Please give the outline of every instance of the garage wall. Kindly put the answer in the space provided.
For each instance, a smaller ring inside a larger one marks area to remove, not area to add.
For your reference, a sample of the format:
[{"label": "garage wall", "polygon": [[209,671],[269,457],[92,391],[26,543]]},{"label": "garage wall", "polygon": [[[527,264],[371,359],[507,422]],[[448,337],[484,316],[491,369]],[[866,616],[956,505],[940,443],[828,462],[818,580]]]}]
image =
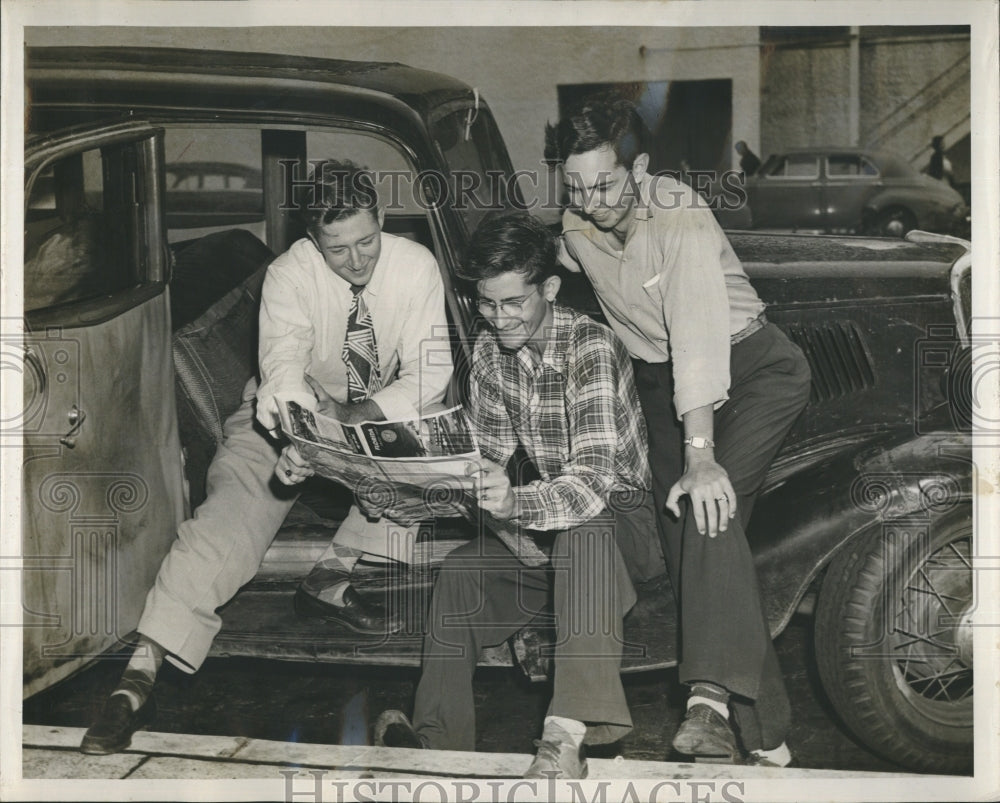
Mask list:
[{"label": "garage wall", "polygon": [[[71,27],[27,29],[26,41],[34,45],[112,44],[142,46],[176,46],[273,52],[348,59],[394,61],[452,75],[481,90],[494,112],[506,140],[516,169],[540,171],[544,124],[558,117],[558,85],[594,82],[662,81],[725,78],[733,80],[733,140],[744,139],[758,152],[760,138],[758,29],[754,27],[718,28],[655,28],[655,20],[645,20],[643,27],[599,28],[343,28],[327,27],[299,28],[91,28]],[[544,194],[545,181],[541,178],[539,195]]]},{"label": "garage wall", "polygon": [[[763,155],[790,147],[820,145],[858,145],[894,149],[920,168],[928,161],[930,137],[941,133],[950,148],[969,133],[970,91],[969,34],[929,29],[860,27],[859,34],[859,142],[852,142],[849,126],[850,76],[850,51],[846,27],[830,41],[762,43],[761,63],[761,110]],[[957,160],[967,166],[969,156]]]}]

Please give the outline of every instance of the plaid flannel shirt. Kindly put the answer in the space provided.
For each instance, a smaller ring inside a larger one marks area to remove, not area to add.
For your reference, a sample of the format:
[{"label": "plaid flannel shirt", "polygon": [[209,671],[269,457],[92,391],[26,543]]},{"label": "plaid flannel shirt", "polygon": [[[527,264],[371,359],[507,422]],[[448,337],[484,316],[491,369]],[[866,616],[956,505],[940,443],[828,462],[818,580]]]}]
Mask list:
[{"label": "plaid flannel shirt", "polygon": [[611,492],[650,488],[646,433],[628,352],[609,328],[567,308],[556,305],[550,335],[542,357],[526,346],[512,352],[500,348],[492,332],[483,332],[478,338],[472,359],[470,412],[482,456],[506,466],[520,441],[542,478],[514,489],[518,524],[534,530],[564,530],[597,516],[607,505]]}]

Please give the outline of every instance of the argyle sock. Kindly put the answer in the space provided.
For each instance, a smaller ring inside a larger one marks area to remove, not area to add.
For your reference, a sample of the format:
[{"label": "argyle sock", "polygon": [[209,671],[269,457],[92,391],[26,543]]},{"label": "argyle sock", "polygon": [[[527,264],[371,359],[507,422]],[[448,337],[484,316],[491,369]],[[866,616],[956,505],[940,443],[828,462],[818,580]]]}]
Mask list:
[{"label": "argyle sock", "polygon": [[[313,569],[335,570],[342,571],[346,575],[350,575],[363,552],[355,549],[331,543]],[[330,604],[343,605],[343,596],[350,583],[348,579],[320,590],[316,595],[319,600]]]},{"label": "argyle sock", "polygon": [[583,722],[559,716],[546,716],[544,720],[542,740],[550,739],[556,741],[561,741],[562,734],[554,729],[559,729],[569,737],[575,747],[579,748],[582,743],[586,733],[586,726]]},{"label": "argyle sock", "polygon": [[688,710],[695,704],[703,704],[709,706],[727,720],[729,719],[729,693],[724,687],[705,681],[697,681],[691,684],[691,691],[687,701]]},{"label": "argyle sock", "polygon": [[141,636],[139,641],[118,685],[110,695],[124,695],[128,699],[133,711],[138,710],[147,700],[151,692],[165,653],[165,650],[153,641]]}]

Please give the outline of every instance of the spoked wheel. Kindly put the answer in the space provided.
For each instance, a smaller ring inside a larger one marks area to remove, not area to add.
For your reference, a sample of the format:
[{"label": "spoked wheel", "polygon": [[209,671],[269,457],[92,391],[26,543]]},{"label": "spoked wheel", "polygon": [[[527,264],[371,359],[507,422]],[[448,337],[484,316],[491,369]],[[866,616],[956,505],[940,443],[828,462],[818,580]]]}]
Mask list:
[{"label": "spoked wheel", "polygon": [[973,678],[971,613],[973,608],[972,537],[971,510],[967,503],[942,516],[933,517],[927,522],[888,523],[846,545],[830,566],[822,586],[816,614],[816,649],[819,673],[832,704],[856,737],[882,756],[916,770],[938,772],[971,771],[973,747]]}]

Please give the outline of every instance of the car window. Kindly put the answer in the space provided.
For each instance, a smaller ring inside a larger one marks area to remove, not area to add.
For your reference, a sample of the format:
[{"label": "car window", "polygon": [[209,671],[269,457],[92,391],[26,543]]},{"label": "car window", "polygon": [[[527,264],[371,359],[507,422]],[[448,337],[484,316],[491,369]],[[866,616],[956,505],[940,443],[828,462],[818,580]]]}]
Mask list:
[{"label": "car window", "polygon": [[425,210],[415,191],[416,174],[409,161],[397,146],[383,139],[353,131],[324,129],[307,131],[306,145],[308,158],[311,163],[321,159],[346,160],[368,168],[374,172],[379,199],[386,207],[387,216],[423,215]]},{"label": "car window", "polygon": [[777,157],[766,174],[768,178],[786,179],[817,179],[819,175],[818,157],[813,155],[791,154]]},{"label": "car window", "polygon": [[848,155],[830,155],[826,161],[827,175],[832,178],[861,178],[878,176],[878,170],[872,162],[863,156],[847,154]]},{"label": "car window", "polygon": [[484,216],[491,211],[517,208],[521,202],[521,194],[517,184],[518,175],[511,176],[503,158],[503,142],[492,117],[486,109],[459,108],[440,115],[432,124],[432,135],[448,165],[453,186],[454,206],[469,232],[475,231]]},{"label": "car window", "polygon": [[204,127],[170,127],[165,133],[165,195],[168,236],[171,242],[193,238],[220,228],[244,228],[264,239],[264,214],[261,163],[261,139],[259,129],[252,127]]},{"label": "car window", "polygon": [[141,199],[146,196],[137,143],[127,143],[71,154],[42,166],[31,182],[26,201],[24,267],[24,309],[30,312],[111,295],[140,284],[144,280],[145,264],[142,248],[144,220]]},{"label": "car window", "polygon": [[384,205],[386,212],[383,231],[419,242],[430,250],[435,251],[428,215],[429,204],[418,179],[418,174],[407,155],[394,143],[380,137],[352,130],[316,129],[307,132],[306,141],[307,158],[311,164],[323,159],[346,160],[368,168],[373,172],[380,203]]},{"label": "car window", "polygon": [[[170,242],[175,244],[233,228],[247,229],[263,242],[268,242],[265,203],[269,203],[263,188],[263,137],[271,130],[264,126],[205,125],[168,127],[165,136],[165,184],[168,236]],[[317,128],[304,131],[291,130],[284,133],[302,136],[308,165],[295,173],[294,180],[301,180],[317,161],[326,159],[347,160],[370,168],[375,172],[380,199],[386,204],[386,231],[408,237],[432,248],[425,200],[416,193],[416,171],[400,147],[384,138],[351,129]]]}]

